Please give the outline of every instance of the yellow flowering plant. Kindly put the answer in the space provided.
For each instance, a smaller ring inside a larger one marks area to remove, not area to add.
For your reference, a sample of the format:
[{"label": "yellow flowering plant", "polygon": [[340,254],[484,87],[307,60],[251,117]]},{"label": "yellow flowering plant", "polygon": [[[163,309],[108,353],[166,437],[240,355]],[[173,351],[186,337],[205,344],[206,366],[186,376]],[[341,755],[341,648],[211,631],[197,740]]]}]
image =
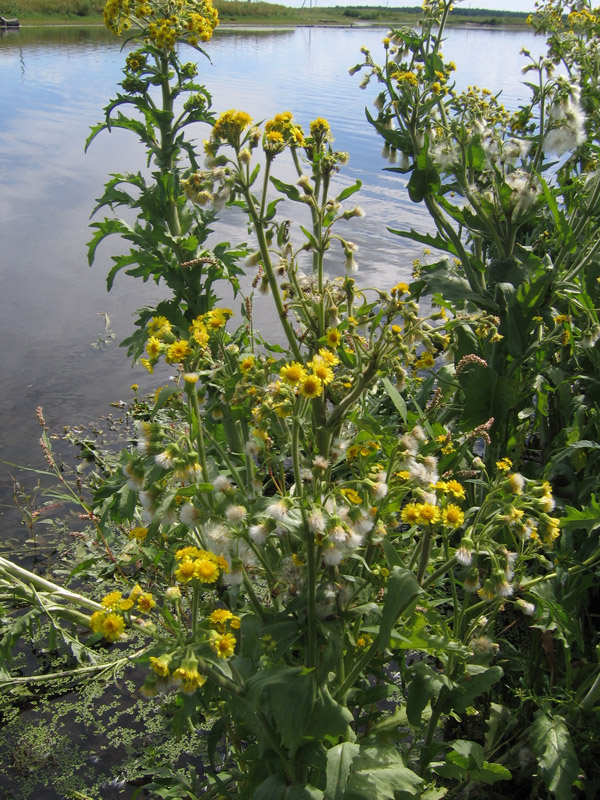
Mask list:
[{"label": "yellow flowering plant", "polygon": [[[120,93],[105,107],[105,121],[93,127],[86,144],[86,150],[101,131],[121,128],[136,135],[146,150],[148,164],[154,169],[149,177],[139,172],[112,175],[94,211],[107,207],[113,212],[120,207],[131,209],[137,218],[136,222],[113,216],[92,224],[95,232],[88,249],[89,264],[95,260],[98,246],[108,236],[118,234],[133,246],[129,253],[117,256],[107,278],[109,291],[119,271],[147,280],[164,281],[173,296],[160,302],[157,309],[142,309],[138,315],[138,330],[126,341],[131,355],[138,358],[143,350],[145,326],[153,315],[181,325],[210,310],[216,299],[213,286],[220,279],[225,279],[237,290],[238,261],[244,254],[244,248],[232,248],[225,241],[211,250],[205,246],[210,227],[217,215],[216,207],[204,208],[190,199],[198,199],[197,154],[185,135],[190,125],[213,124],[210,94],[198,80],[198,63],[180,60],[178,48],[191,47],[193,52],[207,55],[201,45],[209,41],[218,22],[218,14],[210,0],[150,0],[134,3],[124,0],[108,0],[104,13],[107,27],[126,42],[135,42],[140,47],[127,55]],[[178,363],[178,354],[172,354],[171,363]]]},{"label": "yellow flowering plant", "polygon": [[[202,776],[193,784],[165,764],[154,777],[142,776],[143,788],[156,796],[290,800],[357,800],[486,796],[489,786],[516,779],[514,741],[535,733],[540,765],[548,762],[546,746],[558,731],[569,756],[546,780],[567,782],[575,762],[566,718],[533,706],[535,693],[550,692],[559,667],[571,677],[562,699],[590,710],[599,699],[598,672],[583,657],[576,668],[570,652],[583,648],[583,623],[569,621],[558,599],[563,586],[592,580],[599,555],[592,515],[557,504],[550,480],[522,469],[515,441],[500,439],[493,417],[469,416],[462,380],[488,363],[475,347],[464,353],[465,340],[490,340],[503,326],[489,305],[471,309],[474,291],[456,304],[438,294],[426,315],[415,300],[424,287],[418,281],[373,289],[357,284],[355,246],[347,233],[363,212],[349,202],[361,184],[338,190],[336,176],[349,156],[334,149],[334,133],[323,116],[301,125],[288,110],[257,126],[246,112],[231,108],[209,123],[203,167],[193,148],[168,137],[152,154],[160,168],[154,193],[165,200],[143,230],[138,226],[126,234],[135,247],[115,268],[136,263],[133,273],[147,278],[147,241],[160,229],[158,253],[173,251],[172,299],[141,316],[132,350],[150,372],[162,359],[176,370],[176,380],[136,407],[132,445],[107,464],[84,508],[104,546],[100,587],[68,589],[0,558],[0,585],[17,610],[27,605],[90,662],[73,675],[105,670],[103,653],[119,651],[118,670],[140,665],[146,670],[141,692],[160,697],[176,734],[185,734],[204,756]],[[286,348],[272,344],[254,326],[251,294],[243,300],[241,320],[206,294],[212,284],[189,270],[180,248],[216,269],[224,249],[198,253],[184,226],[228,202],[244,210],[252,237],[246,268],[255,270],[252,289],[269,294]],[[434,39],[450,11],[445,0],[426,2],[423,34],[396,33],[383,46],[396,60],[379,73],[367,55],[368,66],[394,95],[398,120],[414,102],[429,113],[451,99],[450,74]],[[145,43],[127,67],[147,82],[141,108],[156,77],[171,94],[169,69],[180,79],[186,72],[169,37],[146,43],[153,22],[140,7],[109,5],[111,24],[119,28],[128,18]],[[28,622],[18,616],[1,642],[7,687],[27,679],[10,673],[9,656]],[[189,6],[184,4],[167,27],[179,41],[190,44]],[[582,525],[590,533],[577,560],[570,556],[570,538]],[[433,178],[421,156],[425,143],[415,149],[416,182]],[[183,179],[177,171],[177,148],[188,151],[193,169]],[[44,448],[52,473],[65,483],[44,429]],[[284,158],[297,174],[294,184],[278,178],[277,167]],[[386,130],[390,147],[420,132]],[[463,123],[481,98],[462,98]],[[191,736],[202,717],[209,731],[202,741]],[[527,662],[516,633],[531,644]],[[556,630],[552,664],[546,656]]]},{"label": "yellow flowering plant", "polygon": [[[548,34],[547,52],[536,58],[523,51],[528,99],[516,108],[507,109],[500,95],[473,85],[459,92],[454,81],[455,65],[442,55],[446,24],[452,20],[451,0],[424,4],[421,29],[390,30],[383,43],[384,62],[380,64],[368,50],[352,71],[363,71],[363,87],[376,84],[375,114],[366,113],[384,141],[383,155],[391,165],[385,169],[406,176],[410,200],[423,204],[435,227],[434,235],[396,229],[397,234],[436,250],[430,264],[420,264],[410,289],[414,297],[432,296],[450,314],[469,315],[453,347],[457,381],[440,380],[438,386],[447,398],[456,394],[460,423],[471,428],[494,418],[488,467],[509,450],[530,470],[538,459],[549,469],[562,472],[569,445],[565,431],[578,430],[580,440],[596,439],[595,392],[581,374],[592,374],[598,367],[594,346],[600,335],[597,273],[598,245],[595,216],[600,188],[597,178],[598,104],[597,12],[589,2],[541,1],[528,21],[535,32]],[[458,367],[461,358],[474,353],[483,360],[460,373]],[[581,388],[580,400],[575,400],[568,386]],[[596,454],[591,454],[591,471],[597,467]]]}]

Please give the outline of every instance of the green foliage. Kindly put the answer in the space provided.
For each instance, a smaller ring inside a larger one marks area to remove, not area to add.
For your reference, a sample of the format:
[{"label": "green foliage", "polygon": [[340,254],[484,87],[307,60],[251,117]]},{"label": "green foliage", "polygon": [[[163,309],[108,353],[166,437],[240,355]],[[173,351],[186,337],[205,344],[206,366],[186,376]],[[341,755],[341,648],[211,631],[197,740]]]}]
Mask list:
[{"label": "green foliage", "polygon": [[[596,154],[596,69],[578,43],[580,16],[566,39],[549,37],[550,49],[583,77],[580,91],[549,75],[544,59],[529,65],[539,76],[530,104],[510,118],[491,94],[449,91],[452,68],[439,54],[451,3],[427,3],[419,31],[400,29],[385,38],[386,64],[380,68],[366,52],[364,68],[384,84],[375,125],[393,162],[401,149],[410,199],[425,206],[437,226],[436,234],[401,233],[443,253],[433,264],[417,264],[413,283],[370,289],[355,284],[355,247],[345,230],[362,209],[346,204],[360,188],[360,181],[335,195],[333,179],[348,157],[334,150],[328,121],[318,117],[304,131],[287,111],[258,127],[244,111],[232,109],[213,119],[209,95],[174,49],[215,19],[209,4],[185,4],[170,18],[151,0],[151,14],[167,21],[157,27],[143,10],[110,6],[107,21],[120,31],[130,21],[143,47],[129,56],[120,93],[89,137],[114,126],[134,132],[146,150],[151,175],[112,175],[98,206],[127,212],[94,224],[90,262],[103,239],[117,232],[131,250],[114,258],[108,286],[121,269],[144,280],[165,281],[172,297],[138,312],[137,330],[126,344],[151,372],[162,358],[177,369],[177,381],[134,407],[135,440],[91,478],[89,500],[78,476],[72,486],[57,465],[41,411],[44,451],[60,497],[79,504],[90,522],[89,543],[62,584],[1,558],[0,581],[5,631],[0,646],[1,685],[18,695],[48,681],[70,686],[75,679],[134,667],[144,673],[143,695],[157,697],[177,741],[195,735],[204,770],[197,774],[191,753],[183,771],[148,752],[132,758],[148,792],[161,798],[241,797],[259,800],[436,800],[444,796],[487,797],[490,791],[568,798],[575,785],[595,790],[586,773],[593,764],[588,737],[600,692],[591,604],[598,571],[597,371],[598,277],[596,221],[600,179],[583,165]],[[227,202],[245,214],[251,239],[247,266],[257,268],[252,289],[270,293],[286,347],[271,345],[252,327],[252,292],[244,299],[241,324],[234,330],[232,310],[216,306],[214,282],[225,278],[236,291],[242,247],[204,247],[210,226]],[[17,648],[41,624],[49,648],[65,654],[64,669],[19,676]],[[182,132],[187,125],[211,125],[204,168]],[[573,148],[553,173],[546,157],[569,135]],[[334,247],[344,256],[347,275],[332,281],[327,270]],[[282,200],[304,220],[302,225],[277,218]],[[537,765],[525,776],[514,763],[517,751]],[[283,158],[297,175],[294,184],[277,176]],[[542,7],[539,26],[565,24]],[[426,316],[417,307],[422,296],[430,302]]]}]

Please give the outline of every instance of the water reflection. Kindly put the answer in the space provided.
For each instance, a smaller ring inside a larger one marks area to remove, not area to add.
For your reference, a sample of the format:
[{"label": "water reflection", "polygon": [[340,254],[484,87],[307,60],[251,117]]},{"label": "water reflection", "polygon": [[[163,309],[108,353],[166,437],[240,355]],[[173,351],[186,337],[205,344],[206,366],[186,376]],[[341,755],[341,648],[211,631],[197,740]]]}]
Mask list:
[{"label": "water reflection", "polygon": [[[135,381],[144,389],[154,388],[158,380],[139,369],[132,370],[123,352],[116,345],[94,349],[108,314],[118,342],[131,333],[133,309],[160,300],[163,288],[119,276],[111,294],[105,293],[105,275],[111,263],[110,256],[123,247],[116,241],[103,245],[93,270],[87,268],[85,243],[90,237],[88,216],[109,172],[145,170],[143,154],[132,135],[119,131],[97,137],[86,156],[82,149],[90,127],[101,118],[103,107],[116,90],[124,58],[118,40],[103,28],[41,27],[9,32],[0,39],[0,332],[0,366],[3,390],[0,396],[0,458],[23,463],[43,463],[36,449],[35,406],[43,404],[51,427],[86,421],[110,410],[110,402],[129,395],[129,385]],[[359,198],[367,217],[353,222],[347,236],[358,243],[359,280],[365,284],[388,286],[407,276],[420,249],[386,232],[387,226],[426,229],[429,224],[420,207],[407,201],[403,178],[382,171],[381,143],[365,119],[364,108],[377,92],[374,85],[362,93],[347,68],[359,59],[362,44],[379,54],[382,29],[316,29],[221,30],[210,44],[211,61],[201,61],[201,76],[212,93],[216,112],[233,107],[247,109],[257,121],[289,108],[304,127],[318,114],[329,118],[339,147],[351,154],[350,165],[338,179],[340,187],[360,179],[365,186]],[[458,66],[459,89],[471,83],[502,91],[506,104],[513,107],[522,94],[519,49],[524,43],[534,54],[543,44],[524,32],[450,30],[443,51]],[[237,242],[247,239],[245,222],[236,214],[227,214],[215,235]],[[256,323],[267,335],[272,324],[267,305],[260,299],[256,312]],[[0,466],[0,503],[10,502],[11,484],[6,469]],[[343,272],[343,256],[332,251],[330,269],[335,275]],[[199,143],[208,132],[200,128],[194,133]],[[294,177],[282,161],[283,177]]]}]

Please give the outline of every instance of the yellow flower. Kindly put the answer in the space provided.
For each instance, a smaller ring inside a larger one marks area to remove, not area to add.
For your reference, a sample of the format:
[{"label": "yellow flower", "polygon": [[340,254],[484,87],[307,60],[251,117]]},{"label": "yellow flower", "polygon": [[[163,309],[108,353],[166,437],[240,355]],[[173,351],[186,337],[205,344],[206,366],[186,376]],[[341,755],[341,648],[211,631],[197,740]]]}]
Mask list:
[{"label": "yellow flower", "polygon": [[285,365],[281,368],[280,373],[281,378],[287,383],[294,386],[300,383],[306,376],[306,371],[304,367],[297,362],[293,362],[288,365]]},{"label": "yellow flower", "polygon": [[445,491],[454,495],[455,498],[461,499],[465,499],[465,490],[463,486],[456,480],[453,479],[446,482],[445,487]]},{"label": "yellow flower", "polygon": [[238,144],[242,131],[252,123],[252,118],[245,112],[231,109],[222,113],[214,125],[211,138],[215,140],[223,140],[234,146]]},{"label": "yellow flower", "polygon": [[149,658],[150,666],[155,673],[161,677],[169,677],[169,664],[172,658],[171,654],[162,654],[161,656],[157,657],[152,656]]},{"label": "yellow flower", "polygon": [[311,399],[318,397],[323,393],[323,382],[314,374],[312,375],[307,375],[301,383],[300,388],[300,393],[305,397]]},{"label": "yellow flower", "polygon": [[505,457],[496,463],[496,467],[497,465],[498,470],[505,472],[509,472],[512,466],[512,462],[509,458]]},{"label": "yellow flower", "polygon": [[418,521],[418,514],[417,505],[413,502],[405,505],[401,512],[401,517],[402,521],[406,524],[413,525]]},{"label": "yellow flower", "polygon": [[91,615],[90,620],[90,628],[94,633],[98,633],[102,631],[102,626],[107,612],[100,611],[96,611]]},{"label": "yellow flower", "polygon": [[123,617],[115,613],[107,614],[102,623],[102,635],[109,641],[115,641],[121,637],[125,627],[125,623]]},{"label": "yellow flower", "polygon": [[419,503],[416,505],[417,517],[417,522],[421,525],[431,525],[440,521],[441,517],[440,509],[436,506],[428,503]]},{"label": "yellow flower", "polygon": [[146,346],[146,350],[148,354],[151,359],[157,359],[160,353],[161,343],[159,339],[155,336],[151,336],[148,340]]},{"label": "yellow flower", "polygon": [[161,339],[171,333],[172,327],[170,322],[163,316],[156,316],[158,317],[153,317],[148,325],[148,331],[151,337],[155,337]]},{"label": "yellow flower", "polygon": [[217,579],[219,575],[219,568],[215,562],[206,558],[201,558],[194,561],[194,576],[203,583],[214,583]]},{"label": "yellow flower", "polygon": [[319,117],[310,123],[310,133],[313,138],[321,140],[329,136],[330,132],[330,126],[327,120],[323,118]]},{"label": "yellow flower", "polygon": [[130,599],[134,602],[136,602],[138,598],[143,592],[142,588],[137,584],[136,584],[131,591],[129,595],[129,599]]},{"label": "yellow flower", "polygon": [[148,533],[148,528],[144,527],[136,526],[130,530],[130,536],[140,543],[144,541]]},{"label": "yellow flower", "polygon": [[168,347],[166,358],[167,363],[182,363],[186,357],[191,354],[191,349],[187,340],[177,340]]},{"label": "yellow flower", "polygon": [[134,603],[132,599],[130,598],[126,599],[119,600],[118,609],[122,611],[127,611],[131,609],[133,607]]},{"label": "yellow flower", "polygon": [[255,359],[253,355],[251,355],[243,358],[240,363],[240,370],[243,375],[247,375],[251,370],[255,363]]},{"label": "yellow flower", "polygon": [[202,686],[206,682],[206,678],[197,671],[197,668],[185,667],[181,666],[173,672],[173,677],[177,680],[181,681],[182,686],[181,687],[184,693],[191,694],[198,688]]},{"label": "yellow flower", "polygon": [[464,513],[459,507],[453,504],[448,504],[442,512],[442,518],[443,524],[453,528],[458,528],[464,523]]},{"label": "yellow flower", "polygon": [[122,593],[119,591],[114,591],[102,597],[101,603],[105,608],[110,609],[117,608],[118,604],[122,597]]},{"label": "yellow flower", "polygon": [[350,488],[344,488],[340,490],[342,495],[351,503],[357,505],[362,505],[362,498],[354,489]]},{"label": "yellow flower", "polygon": [[335,328],[328,328],[325,335],[326,339],[328,345],[333,348],[337,348],[341,341],[341,335],[339,331]]},{"label": "yellow flower", "polygon": [[144,612],[148,613],[155,605],[155,601],[153,598],[151,593],[147,592],[140,595],[137,600],[137,606],[138,610]]},{"label": "yellow flower", "polygon": [[308,363],[308,367],[312,370],[315,376],[326,386],[334,380],[334,374],[332,369],[326,360],[317,356],[314,360]]},{"label": "yellow flower", "polygon": [[318,352],[318,356],[322,359],[328,364],[332,367],[336,366],[339,362],[339,358],[336,354],[325,348],[321,348]]},{"label": "yellow flower", "polygon": [[227,634],[215,635],[210,642],[211,646],[219,658],[227,658],[234,654],[236,639],[232,634],[228,633]]},{"label": "yellow flower", "polygon": [[220,630],[224,628],[225,623],[233,618],[234,616],[230,610],[224,609],[215,609],[209,616],[209,620],[211,624],[216,627]]},{"label": "yellow flower", "polygon": [[196,558],[203,554],[207,553],[207,551],[203,551],[195,546],[187,546],[180,549],[175,553],[175,559],[179,561],[185,558]]},{"label": "yellow flower", "polygon": [[195,563],[190,557],[184,557],[181,562],[178,568],[176,569],[174,574],[176,579],[180,582],[187,583],[195,577]]}]

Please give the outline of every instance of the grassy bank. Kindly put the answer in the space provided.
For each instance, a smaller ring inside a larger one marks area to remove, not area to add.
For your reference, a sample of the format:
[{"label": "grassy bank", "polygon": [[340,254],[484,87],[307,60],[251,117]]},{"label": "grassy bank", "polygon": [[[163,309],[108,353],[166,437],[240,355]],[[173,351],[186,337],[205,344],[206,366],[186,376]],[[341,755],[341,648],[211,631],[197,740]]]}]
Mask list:
[{"label": "grassy bank", "polygon": [[[278,24],[309,25],[330,24],[335,25],[415,23],[422,13],[421,7],[403,8],[344,6],[309,8],[290,8],[284,5],[262,2],[243,2],[239,0],[216,0],[222,24]],[[102,23],[103,0],[4,0],[0,2],[0,14],[7,17],[18,17],[23,24],[50,24],[82,22],[90,24]],[[452,24],[470,24],[484,26],[523,26],[527,17],[525,13],[471,9],[467,12],[457,9],[452,16]]]}]

